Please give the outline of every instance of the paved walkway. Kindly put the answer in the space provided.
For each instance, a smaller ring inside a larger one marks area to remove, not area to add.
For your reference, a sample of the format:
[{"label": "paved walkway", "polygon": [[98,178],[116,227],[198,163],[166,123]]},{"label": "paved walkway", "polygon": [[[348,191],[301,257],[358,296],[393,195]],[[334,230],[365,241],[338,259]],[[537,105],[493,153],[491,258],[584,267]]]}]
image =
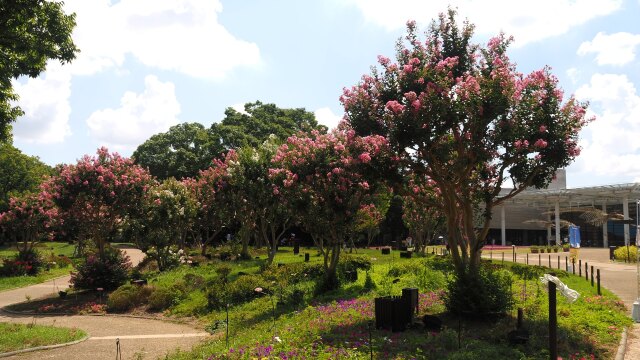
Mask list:
[{"label": "paved walkway", "polygon": [[[628,310],[629,316],[631,313],[632,305],[638,296],[637,283],[637,269],[636,264],[614,263],[609,260],[609,250],[600,248],[581,248],[579,251],[579,257],[582,261],[582,273],[584,277],[585,265],[585,261],[589,267],[589,277],[591,265],[596,269],[600,269],[601,275],[601,285],[616,294],[625,304]],[[564,270],[566,266],[565,259],[569,253],[562,252],[560,253],[528,254],[528,260],[530,265],[537,265],[540,263],[544,266],[549,266],[549,254],[551,257],[551,267],[558,269],[558,256],[560,256],[560,268]],[[636,323],[630,330],[624,360],[636,360],[640,359],[640,324]],[[519,263],[526,263],[527,259],[527,254],[520,254],[516,253],[516,261]],[[512,251],[504,251],[504,261],[511,261],[513,256]],[[501,260],[502,256],[501,251],[494,251],[491,257],[495,260]],[[486,254],[482,258],[488,258],[491,256]],[[576,274],[580,273],[577,268]]]},{"label": "paved walkway", "polygon": [[[120,339],[120,346],[123,359],[155,359],[179,348],[188,350],[209,334],[190,326],[155,320],[123,317],[107,316],[36,316],[16,315],[3,312],[0,315],[0,322],[36,323],[42,325],[51,325],[83,329],[91,336],[88,340],[78,344],[62,348],[28,353],[11,357],[17,359],[58,359],[63,360],[112,359],[116,358],[116,339]],[[25,301],[27,295],[33,299],[54,294],[59,290],[68,287],[69,276],[40,284],[18,289],[0,292],[0,308],[11,304]],[[139,250],[131,249],[125,249],[130,258],[135,265],[142,259],[143,255]]]}]

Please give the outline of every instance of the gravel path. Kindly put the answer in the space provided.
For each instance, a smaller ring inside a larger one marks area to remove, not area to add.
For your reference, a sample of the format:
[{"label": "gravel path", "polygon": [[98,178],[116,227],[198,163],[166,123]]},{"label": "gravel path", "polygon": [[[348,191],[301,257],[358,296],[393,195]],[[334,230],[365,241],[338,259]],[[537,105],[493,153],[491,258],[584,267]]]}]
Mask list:
[{"label": "gravel path", "polygon": [[[0,322],[36,323],[42,325],[51,325],[83,329],[91,336],[88,340],[78,344],[66,347],[17,355],[9,358],[22,359],[58,359],[63,360],[112,359],[116,358],[116,339],[120,339],[120,346],[122,359],[155,359],[178,349],[187,350],[204,339],[208,334],[199,329],[186,325],[156,320],[126,317],[108,316],[35,316],[16,315],[3,312],[0,315]],[[60,290],[68,287],[69,275],[45,283],[8,291],[0,292],[0,307],[25,301],[27,296],[34,299],[55,294]],[[134,249],[125,249],[135,265],[144,257],[141,251]]]}]

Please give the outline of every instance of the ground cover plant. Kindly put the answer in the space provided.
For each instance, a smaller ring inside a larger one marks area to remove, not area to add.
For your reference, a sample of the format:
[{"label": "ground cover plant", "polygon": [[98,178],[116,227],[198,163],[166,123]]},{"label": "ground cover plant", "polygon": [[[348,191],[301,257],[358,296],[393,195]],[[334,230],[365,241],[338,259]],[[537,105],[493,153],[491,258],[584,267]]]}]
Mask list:
[{"label": "ground cover plant", "polygon": [[74,329],[49,326],[45,326],[32,324],[16,324],[0,323],[0,333],[3,334],[0,338],[0,353],[8,352],[45,345],[51,345],[69,342],[81,339],[87,335],[84,331],[78,329]]},{"label": "ground cover plant", "polygon": [[[137,275],[147,280],[147,286],[124,285],[108,297],[107,312],[144,311],[179,318],[196,318],[203,327],[214,335],[213,339],[191,351],[172,354],[170,359],[241,359],[264,358],[303,359],[368,358],[372,349],[375,359],[474,359],[489,356],[499,359],[547,359],[547,318],[547,291],[537,278],[546,271],[543,267],[504,263],[498,260],[484,265],[488,271],[497,271],[501,280],[510,283],[506,289],[513,306],[502,315],[497,314],[479,319],[470,319],[467,315],[458,317],[446,310],[447,295],[456,272],[450,257],[430,254],[424,257],[400,258],[397,251],[383,256],[380,250],[361,250],[344,257],[342,270],[357,268],[358,279],[350,282],[340,270],[341,285],[338,289],[317,295],[315,289],[323,274],[323,257],[313,249],[302,249],[301,254],[294,255],[291,248],[279,248],[274,264],[268,267],[266,250],[252,254],[253,259],[227,261],[213,260],[201,262],[197,267],[183,265],[165,272],[143,271]],[[615,352],[622,330],[630,321],[620,300],[605,289],[600,297],[588,281],[555,269],[564,283],[581,293],[581,297],[573,305],[558,294],[558,342],[561,355],[566,358],[576,354],[608,359]],[[369,327],[374,318],[373,299],[379,296],[400,295],[402,288],[417,287],[420,292],[420,316],[432,313],[444,321],[443,331],[427,331],[419,324],[401,333],[372,329],[369,343]],[[515,310],[519,306],[525,310],[525,326],[530,332],[529,343],[522,345],[510,345],[506,335],[515,328]],[[229,348],[225,342],[227,304],[229,304]],[[152,304],[151,298],[156,292],[161,299]],[[310,262],[304,262],[304,252],[310,252]]]}]

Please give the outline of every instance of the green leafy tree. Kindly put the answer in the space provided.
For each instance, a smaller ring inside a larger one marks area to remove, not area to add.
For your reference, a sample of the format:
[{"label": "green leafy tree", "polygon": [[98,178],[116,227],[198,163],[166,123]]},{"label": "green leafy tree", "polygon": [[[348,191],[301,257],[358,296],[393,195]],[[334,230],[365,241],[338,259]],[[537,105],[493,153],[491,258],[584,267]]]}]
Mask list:
[{"label": "green leafy tree", "polygon": [[212,135],[220,139],[220,143],[228,150],[244,147],[258,147],[272,135],[284,142],[290,136],[300,132],[308,132],[315,130],[326,132],[326,127],[318,124],[313,113],[307,111],[303,108],[287,109],[280,108],[273,104],[264,104],[259,101],[252,103],[245,103],[244,112],[239,112],[230,107],[225,110],[225,118],[219,123],[212,124],[211,129]]},{"label": "green leafy tree", "polygon": [[134,152],[132,157],[136,163],[148,169],[151,174],[159,179],[196,177],[199,171],[209,168],[212,164],[212,160],[220,155],[223,151],[223,147],[201,123],[183,123],[171,127],[167,132],[154,135],[138,147]]},{"label": "green leafy tree", "polygon": [[53,169],[40,161],[37,157],[25,155],[21,151],[10,144],[6,143],[0,143],[0,212],[8,210],[10,196],[18,196],[30,192],[34,192],[38,191],[38,187],[43,181],[45,177],[53,174]]},{"label": "green leafy tree", "polygon": [[9,139],[10,124],[23,114],[22,109],[11,104],[19,98],[12,86],[11,81],[21,76],[37,77],[45,68],[48,60],[58,60],[62,63],[67,63],[74,59],[78,50],[72,40],[71,35],[75,25],[75,14],[65,14],[63,10],[63,2],[40,0],[3,0],[0,4],[0,142]]},{"label": "green leafy tree", "polygon": [[[579,154],[578,133],[588,121],[585,117],[586,105],[571,97],[565,101],[557,79],[545,68],[526,75],[517,72],[506,52],[511,40],[502,34],[489,40],[485,47],[471,43],[474,26],[467,22],[457,25],[455,11],[450,10],[431,25],[426,34],[426,40],[419,39],[414,21],[407,23],[407,36],[397,43],[396,63],[383,56],[378,57],[381,69],[375,68],[354,87],[344,90],[341,100],[345,108],[346,127],[361,135],[378,134],[387,137],[403,168],[422,178],[429,177],[440,191],[439,209],[446,218],[447,237],[458,273],[476,273],[480,265],[480,254],[488,231],[493,207],[530,187],[543,188],[549,184],[557,169],[568,165]],[[500,193],[507,178],[514,185],[508,192]]]}]

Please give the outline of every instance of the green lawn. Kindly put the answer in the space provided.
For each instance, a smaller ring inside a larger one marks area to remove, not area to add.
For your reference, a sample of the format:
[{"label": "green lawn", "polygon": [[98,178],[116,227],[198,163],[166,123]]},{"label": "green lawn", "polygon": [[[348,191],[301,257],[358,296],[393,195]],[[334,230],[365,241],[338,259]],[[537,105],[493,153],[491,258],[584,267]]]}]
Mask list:
[{"label": "green lawn", "polygon": [[38,275],[34,276],[26,276],[4,277],[0,277],[0,291],[21,287],[27,286],[44,282],[48,280],[69,274],[72,269],[71,265],[64,268],[53,268],[49,271],[43,270]]},{"label": "green lawn", "polygon": [[[44,261],[49,263],[58,262],[54,265],[50,266],[50,270],[42,270],[37,276],[24,276],[0,277],[0,291],[14,288],[27,286],[44,282],[51,279],[69,274],[72,269],[71,265],[61,268],[57,264],[61,262],[59,259],[61,255],[71,258],[73,254],[75,245],[71,244],[58,242],[44,242],[36,245],[35,247],[40,254]],[[0,264],[3,259],[11,258],[16,255],[18,251],[13,244],[9,245],[4,245],[0,246]]]},{"label": "green lawn", "polygon": [[14,351],[28,348],[65,343],[81,339],[87,334],[84,331],[77,329],[62,328],[58,327],[35,325],[27,324],[28,325],[18,324],[0,323],[0,349],[0,353]]},{"label": "green lawn", "polygon": [[[46,258],[52,255],[54,256],[63,255],[71,258],[74,252],[75,246],[74,244],[69,244],[65,242],[43,242],[36,245],[36,249],[42,256]],[[4,258],[8,258],[13,256],[17,254],[17,248],[12,244],[6,244],[4,245],[0,245],[0,259]]]}]

